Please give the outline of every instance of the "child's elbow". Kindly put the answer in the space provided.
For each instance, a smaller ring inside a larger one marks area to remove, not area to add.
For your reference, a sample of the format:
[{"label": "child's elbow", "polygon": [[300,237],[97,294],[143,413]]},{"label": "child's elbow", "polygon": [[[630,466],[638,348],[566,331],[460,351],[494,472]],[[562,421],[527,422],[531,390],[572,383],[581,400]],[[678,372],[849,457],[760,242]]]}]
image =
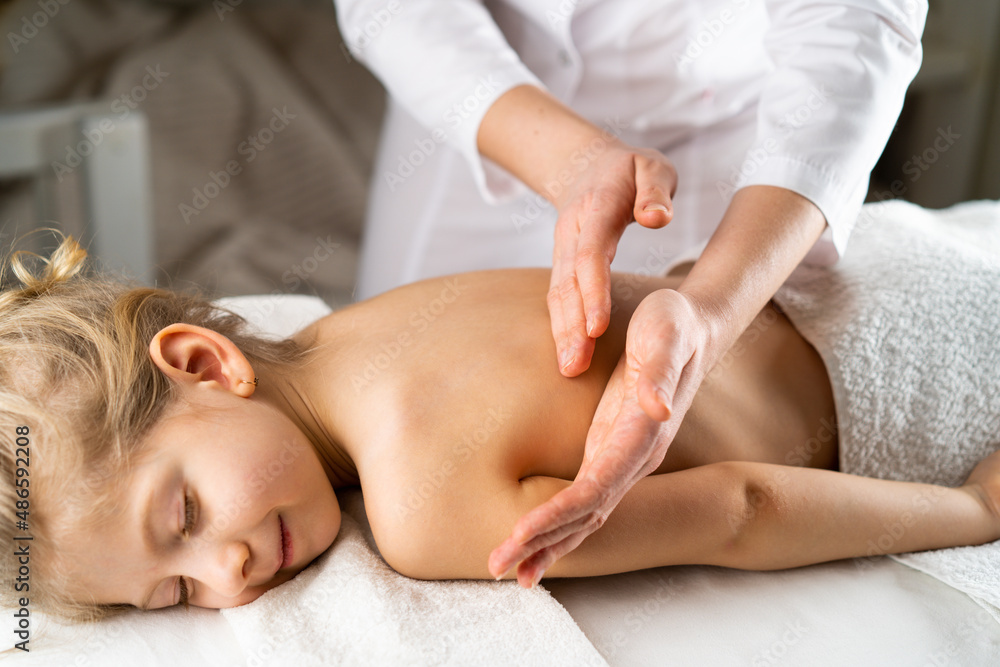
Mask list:
[{"label": "child's elbow", "polygon": [[716,464],[726,481],[723,506],[725,515],[724,525],[721,529],[717,564],[742,569],[768,569],[760,558],[762,551],[761,539],[766,538],[767,526],[780,526],[782,509],[780,490],[776,482],[765,475],[762,467],[753,463],[732,461]]}]

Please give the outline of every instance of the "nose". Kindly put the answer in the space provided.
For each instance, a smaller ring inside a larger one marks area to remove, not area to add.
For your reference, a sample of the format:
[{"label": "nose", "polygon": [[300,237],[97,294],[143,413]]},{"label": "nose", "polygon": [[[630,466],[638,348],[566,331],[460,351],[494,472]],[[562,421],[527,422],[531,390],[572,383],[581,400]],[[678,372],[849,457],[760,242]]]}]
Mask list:
[{"label": "nose", "polygon": [[192,550],[189,570],[192,577],[218,594],[227,597],[237,597],[247,586],[247,566],[249,559],[249,549],[246,543],[238,541],[220,541],[203,544],[203,548]]}]

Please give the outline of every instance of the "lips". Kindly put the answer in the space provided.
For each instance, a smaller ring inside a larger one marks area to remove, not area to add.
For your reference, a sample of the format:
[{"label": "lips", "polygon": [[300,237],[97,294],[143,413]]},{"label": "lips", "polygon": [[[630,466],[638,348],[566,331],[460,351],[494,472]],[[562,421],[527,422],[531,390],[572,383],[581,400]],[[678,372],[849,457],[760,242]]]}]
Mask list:
[{"label": "lips", "polygon": [[291,564],[293,557],[293,546],[290,532],[279,515],[279,523],[281,540],[280,541],[280,550],[281,558],[279,570],[286,568]]}]

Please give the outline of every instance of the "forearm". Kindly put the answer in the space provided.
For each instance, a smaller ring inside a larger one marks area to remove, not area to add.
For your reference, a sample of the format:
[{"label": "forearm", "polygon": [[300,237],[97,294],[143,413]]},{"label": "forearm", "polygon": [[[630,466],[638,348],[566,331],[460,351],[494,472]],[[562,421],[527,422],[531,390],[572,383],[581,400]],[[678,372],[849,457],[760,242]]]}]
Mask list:
[{"label": "forearm", "polygon": [[737,474],[737,481],[746,491],[745,511],[742,516],[714,520],[728,523],[735,536],[713,564],[743,569],[766,570],[793,567],[843,558],[869,556],[980,544],[1000,538],[995,519],[983,498],[969,487],[951,488],[927,484],[871,479],[832,471],[754,463],[730,464]]},{"label": "forearm", "polygon": [[[546,570],[550,577],[596,576],[668,565],[703,564],[751,570],[784,569],[851,557],[863,557],[985,543],[1000,538],[1000,523],[983,498],[968,487],[956,488],[866,478],[827,470],[738,461],[730,461],[645,477],[629,490],[601,528]],[[499,509],[500,531],[514,518],[502,518],[507,512],[517,517],[568,487],[570,481],[552,478],[532,477],[521,480],[514,498]]]},{"label": "forearm", "polygon": [[790,190],[768,186],[751,186],[738,191],[705,250],[679,288],[680,292],[693,299],[712,327],[708,354],[716,359],[724,353],[774,294],[821,235],[826,223],[822,214],[811,202]]},{"label": "forearm", "polygon": [[611,134],[603,131],[575,113],[544,90],[532,85],[523,85],[510,89],[494,103],[484,116],[479,128],[477,140],[480,153],[503,167],[531,188],[555,204],[558,195],[586,163],[587,155],[602,151],[600,144],[614,139]]}]

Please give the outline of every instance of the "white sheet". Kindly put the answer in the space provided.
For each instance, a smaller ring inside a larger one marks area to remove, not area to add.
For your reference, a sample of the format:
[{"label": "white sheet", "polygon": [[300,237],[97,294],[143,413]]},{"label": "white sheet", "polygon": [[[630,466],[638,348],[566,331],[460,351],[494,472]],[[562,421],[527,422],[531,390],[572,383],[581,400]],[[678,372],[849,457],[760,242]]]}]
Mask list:
[{"label": "white sheet", "polygon": [[848,560],[777,572],[749,572],[704,566],[664,568],[583,580],[548,580],[544,585],[566,608],[611,666],[670,665],[809,665],[813,667],[841,667],[845,665],[913,665],[917,667],[995,664],[1000,651],[1000,628],[989,614],[964,594],[922,573],[885,558],[872,562]]},{"label": "white sheet", "polygon": [[[857,568],[852,560],[771,573],[746,572],[699,566],[667,568],[580,580],[548,580],[544,586],[561,602],[612,667],[651,665],[808,665],[818,667],[905,665],[925,667],[992,665],[1000,651],[1000,630],[980,607],[963,594],[926,575],[884,558],[869,567]],[[31,653],[18,656],[17,663],[30,667],[56,666],[161,667],[196,665],[260,667],[259,655],[242,647],[222,614],[208,610],[176,608],[154,612],[134,612],[93,627],[69,628],[49,623],[35,630]]]}]

